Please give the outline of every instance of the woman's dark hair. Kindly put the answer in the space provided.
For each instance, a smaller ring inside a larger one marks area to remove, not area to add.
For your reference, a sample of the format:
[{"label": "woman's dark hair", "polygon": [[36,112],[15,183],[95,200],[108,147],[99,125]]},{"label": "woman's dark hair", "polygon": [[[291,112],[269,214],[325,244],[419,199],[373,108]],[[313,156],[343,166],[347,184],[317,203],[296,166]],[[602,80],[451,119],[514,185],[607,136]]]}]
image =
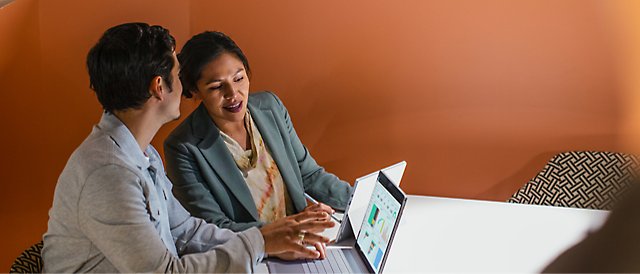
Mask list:
[{"label": "woman's dark hair", "polygon": [[141,107],[150,97],[149,86],[154,77],[159,76],[171,87],[172,80],[171,71],[176,64],[173,58],[173,52],[175,48],[175,40],[170,34],[168,30],[160,26],[150,26],[145,23],[126,23],[108,29],[88,53],[87,58],[87,66],[90,79],[90,88],[94,90],[100,103],[107,112]]},{"label": "woman's dark hair", "polygon": [[201,75],[202,70],[205,65],[223,53],[230,53],[235,55],[243,64],[249,78],[251,74],[248,61],[242,51],[233,40],[222,32],[207,31],[196,35],[186,42],[180,53],[177,55],[180,63],[180,79],[183,86],[183,95],[187,98],[193,97],[193,92],[197,91],[197,82]]}]

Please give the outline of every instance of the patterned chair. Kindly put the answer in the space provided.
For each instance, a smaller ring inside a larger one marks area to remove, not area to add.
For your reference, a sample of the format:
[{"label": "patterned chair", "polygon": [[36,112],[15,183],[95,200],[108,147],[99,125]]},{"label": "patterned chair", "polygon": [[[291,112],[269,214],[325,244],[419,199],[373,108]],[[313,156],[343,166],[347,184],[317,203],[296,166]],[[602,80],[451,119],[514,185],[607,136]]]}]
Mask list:
[{"label": "patterned chair", "polygon": [[633,156],[619,153],[603,152],[576,151],[561,153],[552,158],[538,175],[516,192],[507,202],[516,203],[594,209],[611,209],[615,203],[625,195],[627,189],[633,182],[634,172],[638,165],[638,160]]},{"label": "patterned chair", "polygon": [[10,269],[10,273],[38,273],[42,272],[43,265],[43,261],[41,255],[41,251],[43,247],[43,243],[42,241],[32,246],[23,252],[14,262]]}]

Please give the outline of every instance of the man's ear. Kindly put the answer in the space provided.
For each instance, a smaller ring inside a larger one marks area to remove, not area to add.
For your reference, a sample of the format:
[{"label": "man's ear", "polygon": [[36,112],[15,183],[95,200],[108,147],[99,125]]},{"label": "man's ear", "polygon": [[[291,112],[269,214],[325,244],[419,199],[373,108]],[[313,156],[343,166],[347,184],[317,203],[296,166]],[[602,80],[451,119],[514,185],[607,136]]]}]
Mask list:
[{"label": "man's ear", "polygon": [[150,83],[149,87],[149,91],[151,96],[157,99],[162,100],[164,96],[163,92],[164,92],[163,84],[164,80],[161,76],[155,76]]},{"label": "man's ear", "polygon": [[191,93],[193,97],[193,99],[198,100],[202,100],[202,97],[201,97],[199,92],[195,91],[192,91]]}]

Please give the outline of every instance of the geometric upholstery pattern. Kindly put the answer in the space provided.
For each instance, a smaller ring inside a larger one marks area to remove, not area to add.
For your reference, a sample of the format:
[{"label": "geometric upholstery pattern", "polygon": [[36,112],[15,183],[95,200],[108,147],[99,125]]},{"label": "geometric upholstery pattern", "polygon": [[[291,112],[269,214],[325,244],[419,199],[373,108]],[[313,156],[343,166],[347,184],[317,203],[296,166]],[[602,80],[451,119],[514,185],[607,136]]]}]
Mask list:
[{"label": "geometric upholstery pattern", "polygon": [[624,197],[630,185],[634,183],[635,171],[638,166],[638,161],[634,156],[618,153],[607,152],[575,151],[558,154],[552,158],[538,175],[516,192],[506,202],[517,203],[566,207],[600,209],[608,210],[612,209],[616,202]]},{"label": "geometric upholstery pattern", "polygon": [[42,241],[32,246],[23,252],[14,262],[10,269],[10,273],[38,273],[42,272],[43,265],[43,261],[41,255],[41,251],[43,247],[43,243]]}]

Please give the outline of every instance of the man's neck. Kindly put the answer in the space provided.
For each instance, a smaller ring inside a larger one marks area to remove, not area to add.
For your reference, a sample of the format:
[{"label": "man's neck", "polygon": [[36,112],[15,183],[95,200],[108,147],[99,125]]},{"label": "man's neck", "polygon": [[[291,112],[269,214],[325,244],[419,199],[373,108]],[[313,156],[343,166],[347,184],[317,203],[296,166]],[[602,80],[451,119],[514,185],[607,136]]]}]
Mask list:
[{"label": "man's neck", "polygon": [[115,111],[113,114],[127,127],[134,137],[142,152],[144,153],[153,138],[160,128],[164,123],[158,119],[158,116],[143,109],[128,109],[123,111]]}]

